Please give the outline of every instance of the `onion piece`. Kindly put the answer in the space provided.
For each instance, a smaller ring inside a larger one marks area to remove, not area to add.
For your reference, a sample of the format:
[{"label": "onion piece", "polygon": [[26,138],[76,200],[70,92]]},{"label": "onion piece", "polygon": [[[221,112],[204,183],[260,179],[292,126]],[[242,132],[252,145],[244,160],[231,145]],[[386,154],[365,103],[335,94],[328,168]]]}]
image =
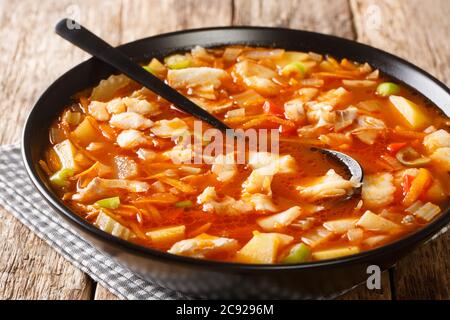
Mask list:
[{"label": "onion piece", "polygon": [[406,211],[428,222],[434,219],[441,211],[440,207],[430,202],[424,204],[420,201],[417,201],[414,203],[409,207],[404,211]]}]

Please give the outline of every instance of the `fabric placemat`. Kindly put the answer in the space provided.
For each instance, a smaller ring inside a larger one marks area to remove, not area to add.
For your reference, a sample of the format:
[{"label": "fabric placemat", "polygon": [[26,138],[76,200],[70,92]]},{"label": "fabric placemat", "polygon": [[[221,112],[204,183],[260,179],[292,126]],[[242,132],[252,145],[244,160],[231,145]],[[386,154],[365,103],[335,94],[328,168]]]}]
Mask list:
[{"label": "fabric placemat", "polygon": [[[80,236],[49,206],[33,185],[26,172],[22,159],[19,145],[8,145],[0,147],[0,203],[3,207],[32,231],[68,260],[76,267],[80,269],[111,292],[123,299],[143,300],[186,299],[192,298],[178,292],[172,291],[143,279],[128,269],[118,264],[112,258],[98,250]],[[447,226],[434,236],[433,239],[446,232],[450,228]]]},{"label": "fabric placemat", "polygon": [[98,250],[80,236],[60,217],[54,211],[46,202],[34,186],[28,176],[22,161],[19,145],[8,145],[0,147],[0,204],[9,212],[32,231],[68,260],[76,267],[80,269],[111,292],[123,299],[157,300],[164,299],[187,299],[190,298],[178,292],[172,291],[144,280],[128,269],[118,264],[111,258]]}]

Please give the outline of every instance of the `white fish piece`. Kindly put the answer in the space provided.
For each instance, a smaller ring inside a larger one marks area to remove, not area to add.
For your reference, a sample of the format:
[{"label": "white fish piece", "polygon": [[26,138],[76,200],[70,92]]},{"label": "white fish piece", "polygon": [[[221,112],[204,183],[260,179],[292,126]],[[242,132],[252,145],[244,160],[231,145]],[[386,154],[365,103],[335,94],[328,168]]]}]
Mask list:
[{"label": "white fish piece", "polygon": [[294,158],[290,155],[282,155],[280,156],[276,154],[267,152],[251,152],[250,155],[248,164],[250,165],[252,169],[259,169],[265,167],[269,167],[271,166],[275,168],[276,173],[295,173],[296,169],[296,163]]},{"label": "white fish piece", "polygon": [[266,217],[258,218],[256,221],[261,228],[266,231],[273,231],[278,230],[284,228],[288,226],[303,213],[299,206],[294,206],[282,212],[277,213]]},{"label": "white fish piece", "polygon": [[194,238],[183,240],[175,243],[167,252],[174,254],[193,257],[198,258],[205,258],[212,255],[216,254],[225,253],[231,253],[238,250],[238,244],[237,240],[223,237],[219,237],[213,236],[206,234],[202,234]]},{"label": "white fish piece", "polygon": [[347,195],[352,189],[361,185],[357,182],[352,180],[346,180],[332,169],[330,169],[326,174],[326,175],[318,178],[313,181],[312,185],[308,186],[298,186],[297,188],[300,192],[300,196],[304,199],[312,202],[323,199],[339,197]]},{"label": "white fish piece", "polygon": [[134,180],[112,179],[105,179],[96,177],[85,187],[78,190],[72,197],[73,200],[85,202],[89,202],[104,197],[112,195],[119,189],[123,189],[129,192],[137,193],[146,192],[150,187],[148,183]]},{"label": "white fish piece", "polygon": [[138,147],[138,146],[147,144],[149,140],[148,139],[143,132],[137,130],[131,129],[127,129],[129,130],[123,130],[117,137],[116,141],[118,145],[122,148],[127,149],[132,149]]},{"label": "white fish piece", "polygon": [[171,149],[163,153],[163,155],[169,158],[172,162],[176,164],[187,163],[191,163],[191,161],[194,155],[194,151],[192,149],[192,145],[184,145],[182,142]]},{"label": "white fish piece", "polygon": [[133,98],[125,97],[127,98],[123,98],[122,102],[126,105],[128,113],[129,112],[134,112],[143,115],[147,115],[151,116],[160,113],[159,106],[155,103],[144,100]]},{"label": "white fish piece", "polygon": [[384,173],[379,173],[371,175],[367,175],[364,177],[362,189],[362,198],[366,206],[370,208],[374,208],[386,206],[390,204],[394,199],[394,194],[396,190],[394,183],[394,179],[391,173],[386,172]]},{"label": "white fish piece", "polygon": [[126,105],[123,103],[122,98],[115,98],[107,103],[107,109],[110,114],[116,114],[121,113],[126,111]]},{"label": "white fish piece", "polygon": [[219,88],[222,84],[222,80],[229,78],[229,74],[225,71],[221,69],[208,67],[193,67],[191,68],[187,68],[175,70],[169,70],[168,73],[167,78],[169,85],[176,89],[183,88],[190,88],[202,86],[213,85],[215,89]]},{"label": "white fish piece", "polygon": [[215,187],[207,187],[197,198],[197,203],[202,204],[203,206],[203,211],[210,212],[214,212],[218,214],[227,215],[234,215],[243,213],[247,213],[253,210],[253,207],[251,203],[248,203],[242,200],[236,200],[228,195],[221,200],[220,201],[216,192]]},{"label": "white fish piece", "polygon": [[256,91],[262,95],[267,96],[271,96],[275,95],[279,93],[281,88],[271,80],[261,77],[256,76],[252,76],[250,77],[246,77],[244,78],[244,82],[247,86],[247,87]]},{"label": "white fish piece", "polygon": [[303,102],[301,98],[297,98],[286,102],[284,105],[284,108],[285,112],[284,113],[286,118],[293,121],[298,122],[303,122],[306,118],[306,116],[305,111],[303,106]]},{"label": "white fish piece", "polygon": [[89,105],[88,106],[88,110],[89,114],[93,116],[96,120],[101,121],[108,121],[110,117],[110,115],[108,112],[106,103],[97,101],[91,101]]},{"label": "white fish piece", "polygon": [[131,112],[125,112],[117,114],[113,114],[109,122],[112,126],[121,129],[141,129],[141,130],[149,128],[153,125],[153,121],[137,113]]},{"label": "white fish piece", "polygon": [[427,150],[430,154],[437,150],[438,149],[444,147],[450,147],[450,135],[446,130],[442,129],[441,129],[431,133],[424,137],[423,144]]},{"label": "white fish piece", "polygon": [[154,151],[149,149],[143,148],[139,148],[136,152],[136,153],[140,159],[147,161],[153,160],[157,157],[157,153]]},{"label": "white fish piece", "polygon": [[174,118],[170,120],[163,119],[165,120],[156,121],[151,129],[152,133],[159,137],[164,138],[175,138],[183,136],[189,132],[187,124],[182,120],[178,118]]},{"label": "white fish piece", "polygon": [[215,158],[214,163],[211,168],[211,170],[216,176],[218,181],[224,182],[228,182],[232,180],[237,173],[238,172],[237,167],[234,160],[234,153],[230,153],[226,155],[220,154]]},{"label": "white fish piece", "polygon": [[252,171],[252,172],[248,177],[242,184],[242,190],[243,194],[251,193],[260,193],[265,194],[271,196],[272,194],[271,185],[273,178],[274,174],[265,174],[261,171],[266,169],[265,168],[257,169]]},{"label": "white fish piece", "polygon": [[255,193],[257,194],[245,194],[241,197],[244,202],[248,202],[253,205],[254,210],[259,211],[267,211],[274,212],[278,211],[278,209],[272,201],[271,197],[265,194]]}]

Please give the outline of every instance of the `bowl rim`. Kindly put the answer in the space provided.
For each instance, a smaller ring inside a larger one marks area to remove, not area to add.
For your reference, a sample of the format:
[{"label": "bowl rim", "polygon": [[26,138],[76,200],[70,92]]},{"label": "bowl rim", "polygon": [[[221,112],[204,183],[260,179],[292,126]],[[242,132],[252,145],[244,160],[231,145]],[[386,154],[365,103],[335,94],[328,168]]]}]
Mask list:
[{"label": "bowl rim", "polygon": [[[43,197],[63,218],[76,225],[97,239],[117,248],[142,257],[169,263],[173,263],[186,266],[212,269],[220,271],[230,271],[267,272],[327,268],[350,264],[369,263],[376,260],[376,257],[388,255],[400,251],[406,247],[413,247],[436,234],[449,225],[450,221],[450,200],[445,204],[445,208],[438,218],[419,229],[396,240],[379,247],[348,256],[333,259],[296,264],[249,264],[192,258],[168,253],[123,240],[99,229],[75,213],[58,198],[50,192],[39,176],[32,161],[31,149],[27,143],[30,139],[30,129],[32,117],[48,92],[52,91],[56,84],[63,81],[76,69],[97,59],[92,57],[71,68],[56,79],[40,96],[29,113],[22,131],[21,148],[21,155],[28,175],[34,185]],[[410,62],[384,51],[359,42],[332,35],[315,32],[287,28],[252,26],[224,26],[220,27],[197,28],[182,30],[160,34],[136,40],[120,45],[116,48],[121,49],[151,40],[173,36],[201,32],[226,30],[231,31],[247,30],[262,31],[297,32],[341,41],[349,45],[359,46],[380,54],[426,77],[443,90],[450,96],[450,89],[442,82]],[[440,105],[438,108],[443,112],[447,113]],[[393,78],[387,71],[382,72]],[[174,52],[182,48],[174,48]]]}]

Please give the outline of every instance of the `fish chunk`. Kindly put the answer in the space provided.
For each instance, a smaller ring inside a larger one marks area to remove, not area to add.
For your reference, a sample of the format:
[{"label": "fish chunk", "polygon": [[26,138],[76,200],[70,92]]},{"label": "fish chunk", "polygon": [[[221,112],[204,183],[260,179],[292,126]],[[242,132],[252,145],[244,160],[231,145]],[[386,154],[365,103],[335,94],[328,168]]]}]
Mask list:
[{"label": "fish chunk", "polygon": [[213,255],[220,254],[229,254],[237,251],[238,247],[238,243],[236,240],[228,238],[212,236],[207,234],[202,234],[194,238],[183,240],[175,243],[168,251],[170,253],[180,255],[193,257],[198,258],[205,258]]},{"label": "fish chunk", "polygon": [[285,116],[288,120],[291,120],[297,122],[303,122],[306,118],[305,111],[303,105],[304,102],[299,98],[288,101],[284,104]]},{"label": "fish chunk", "polygon": [[197,67],[193,68],[187,68],[176,70],[169,70],[167,77],[169,85],[176,89],[183,88],[203,87],[205,86],[212,85],[216,89],[220,87],[222,83],[222,80],[229,78],[229,76],[227,72],[221,69],[206,67]]},{"label": "fish chunk", "polygon": [[107,103],[107,109],[110,114],[115,114],[122,113],[126,111],[126,107],[121,98],[117,98],[112,100]]},{"label": "fish chunk", "polygon": [[247,213],[253,211],[253,205],[242,200],[237,200],[229,196],[225,197],[220,201],[216,192],[215,187],[207,187],[197,198],[197,203],[202,204],[203,206],[203,211],[210,212],[214,212],[218,214],[233,215],[244,213]]},{"label": "fish chunk", "polygon": [[148,143],[148,140],[146,136],[140,131],[132,129],[128,129],[130,130],[125,130],[120,133],[117,137],[116,141],[118,145],[122,148],[128,149],[132,149],[137,147]]},{"label": "fish chunk", "polygon": [[432,153],[439,148],[446,147],[450,147],[450,134],[446,131],[444,129],[440,129],[424,137],[423,143],[428,152],[428,153]]},{"label": "fish chunk", "polygon": [[379,173],[371,175],[365,175],[362,188],[362,198],[366,206],[370,208],[382,207],[390,204],[394,199],[394,194],[396,190],[394,183],[394,179],[392,173]]},{"label": "fish chunk", "polygon": [[237,173],[237,167],[234,160],[234,153],[230,153],[226,155],[221,154],[216,157],[212,166],[211,170],[216,176],[218,181],[225,182],[230,182]]},{"label": "fish chunk", "polygon": [[313,201],[344,196],[350,193],[352,189],[359,186],[358,182],[351,180],[346,180],[332,169],[330,169],[325,176],[320,177],[314,180],[312,185],[308,186],[298,186],[297,188],[300,192],[300,197],[306,200]]},{"label": "fish chunk", "polygon": [[139,181],[132,180],[112,179],[105,179],[96,177],[85,187],[78,190],[79,191],[72,196],[73,200],[85,202],[90,202],[107,196],[111,196],[116,194],[118,189],[123,189],[129,192],[137,193],[144,192],[148,191],[149,187],[150,187],[148,183]]},{"label": "fish chunk", "polygon": [[108,121],[110,117],[110,115],[108,112],[107,108],[107,104],[102,102],[97,101],[93,101],[89,104],[88,109],[88,111],[96,120],[101,121]]},{"label": "fish chunk", "polygon": [[110,124],[114,127],[122,129],[147,129],[153,125],[152,121],[137,113],[131,112],[123,112],[125,113],[113,114],[110,120]]},{"label": "fish chunk", "polygon": [[177,138],[182,136],[188,133],[188,127],[186,123],[182,120],[178,118],[174,118],[170,120],[163,120],[157,121],[151,129],[152,133],[162,138]]},{"label": "fish chunk", "polygon": [[129,112],[134,112],[143,115],[155,115],[159,113],[160,112],[159,107],[156,103],[152,103],[146,100],[143,100],[135,98],[130,98],[126,97],[128,98],[123,98],[122,102],[126,105],[128,113]]}]

